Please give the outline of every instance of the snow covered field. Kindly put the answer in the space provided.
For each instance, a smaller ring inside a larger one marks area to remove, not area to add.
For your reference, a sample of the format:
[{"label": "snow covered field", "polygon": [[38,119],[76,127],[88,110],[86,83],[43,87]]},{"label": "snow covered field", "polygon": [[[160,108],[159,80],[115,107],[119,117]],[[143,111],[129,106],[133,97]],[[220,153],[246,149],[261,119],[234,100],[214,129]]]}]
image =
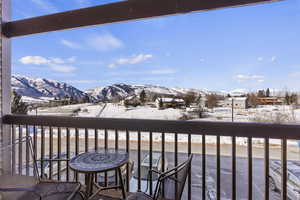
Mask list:
[{"label": "snow covered field", "polygon": [[[172,108],[160,110],[152,106],[147,105],[127,108],[122,105],[110,103],[92,104],[89,103],[85,104],[79,104],[47,108],[38,108],[38,114],[45,115],[75,116],[82,117],[94,117],[117,118],[127,118],[150,119],[173,120],[178,120],[183,114],[187,114],[184,109],[174,109]],[[238,122],[265,121],[274,122],[278,120],[282,120],[282,122],[299,122],[300,118],[300,109],[294,109],[290,106],[263,106],[257,108],[234,110],[234,121]],[[215,108],[214,110],[207,113],[207,117],[200,119],[192,119],[195,120],[224,121],[231,121],[231,108]],[[231,137],[222,137],[221,144],[231,144]],[[247,138],[237,138],[237,144],[243,145],[247,144]],[[192,143],[201,143],[201,136],[192,136]],[[161,133],[154,133],[153,137],[154,141],[161,141]],[[174,134],[166,134],[166,141],[174,142]],[[213,144],[216,142],[216,138],[212,136],[208,136],[206,141]],[[179,142],[187,142],[187,135],[182,134],[179,138]],[[254,139],[252,143],[260,145],[263,144],[263,139]],[[149,133],[142,133],[142,140],[149,140]],[[125,132],[119,131],[119,138],[125,140]],[[114,131],[109,131],[109,139],[114,140]],[[132,134],[130,140],[137,140],[137,134]],[[94,131],[91,129],[89,134],[90,138],[94,138]],[[271,140],[270,142],[274,144],[280,144],[280,140]],[[101,130],[99,133],[99,138],[104,138],[104,134]],[[84,130],[80,130],[81,137],[84,137]],[[289,144],[296,145],[296,141],[289,141]],[[31,114],[35,114],[34,110]]]}]

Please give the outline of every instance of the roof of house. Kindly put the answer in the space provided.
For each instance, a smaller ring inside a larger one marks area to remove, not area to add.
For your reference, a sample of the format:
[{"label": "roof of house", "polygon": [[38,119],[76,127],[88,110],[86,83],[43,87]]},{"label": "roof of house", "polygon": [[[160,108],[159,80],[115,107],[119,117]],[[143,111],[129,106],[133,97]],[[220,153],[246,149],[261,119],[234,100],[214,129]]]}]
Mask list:
[{"label": "roof of house", "polygon": [[235,101],[246,101],[247,99],[247,97],[233,97],[235,98],[230,97],[225,99],[228,100],[232,101],[232,99]]},{"label": "roof of house", "polygon": [[163,101],[161,102],[168,103],[175,102],[179,103],[183,103],[185,101],[183,99],[177,98],[159,98],[158,101],[161,99]]}]

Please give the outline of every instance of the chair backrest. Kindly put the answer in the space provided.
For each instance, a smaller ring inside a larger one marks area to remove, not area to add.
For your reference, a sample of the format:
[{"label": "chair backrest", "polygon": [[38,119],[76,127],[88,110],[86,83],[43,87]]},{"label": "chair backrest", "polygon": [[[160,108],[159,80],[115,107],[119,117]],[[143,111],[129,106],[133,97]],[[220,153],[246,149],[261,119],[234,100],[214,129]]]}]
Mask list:
[{"label": "chair backrest", "polygon": [[0,169],[0,177],[17,176],[34,176],[39,177],[39,173],[35,155],[33,149],[32,140],[30,136],[26,136],[28,137],[23,137],[8,142],[4,142],[0,143],[0,157],[2,164],[2,169]]},{"label": "chair backrest", "polygon": [[182,196],[184,189],[187,177],[190,171],[193,154],[191,154],[188,159],[183,163],[168,171],[160,175],[157,186],[155,191],[154,198],[155,200],[159,198],[159,196],[161,196],[165,199],[172,200],[180,200]]}]

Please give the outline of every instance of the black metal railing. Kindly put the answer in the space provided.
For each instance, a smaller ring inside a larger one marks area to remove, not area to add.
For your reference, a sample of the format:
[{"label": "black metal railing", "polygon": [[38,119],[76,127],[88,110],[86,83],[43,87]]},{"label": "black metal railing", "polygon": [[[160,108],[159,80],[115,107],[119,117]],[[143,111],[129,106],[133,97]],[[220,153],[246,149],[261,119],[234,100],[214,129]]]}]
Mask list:
[{"label": "black metal railing", "polygon": [[[162,164],[161,171],[165,170],[167,164],[177,165],[192,153],[199,154],[199,162],[195,159],[198,164],[193,164],[188,179],[183,199],[207,199],[207,170],[208,159],[207,150],[208,146],[207,139],[210,135],[215,137],[215,153],[214,157],[216,170],[215,186],[216,199],[221,199],[222,177],[221,171],[222,159],[221,141],[223,137],[231,137],[231,172],[232,176],[231,185],[231,199],[237,199],[237,138],[241,137],[246,138],[247,144],[247,182],[248,199],[254,199],[253,194],[253,139],[258,138],[263,139],[264,163],[264,199],[270,199],[269,185],[270,139],[279,139],[281,143],[281,199],[287,199],[287,140],[300,140],[300,125],[289,124],[238,123],[222,122],[188,121],[154,120],[98,118],[79,118],[55,116],[39,116],[5,115],[2,123],[12,125],[12,139],[32,135],[34,150],[41,165],[48,159],[65,157],[67,159],[82,152],[104,148],[125,149],[130,155],[131,160],[135,161],[137,183],[136,188],[130,188],[130,171],[128,165],[126,171],[126,183],[127,191],[142,190],[142,157],[148,153],[150,159],[149,168],[153,167],[152,157],[154,151],[160,151]],[[45,168],[41,167],[42,174],[48,174],[48,178],[60,180],[81,180],[80,175],[72,173],[68,167],[68,160],[64,163],[58,162],[56,167],[54,162],[49,162],[49,171],[45,172]],[[28,151],[18,153],[19,158],[13,158],[13,166],[18,166],[18,161],[29,158]],[[25,173],[30,174],[30,160],[26,160],[28,168]],[[149,194],[153,193],[153,185],[149,184]],[[105,183],[107,186],[109,176],[105,174]],[[200,182],[200,190],[195,186]],[[196,176],[192,174],[199,174],[202,176]],[[185,141],[180,140],[183,136]],[[199,139],[199,143],[194,142]],[[150,176],[150,181],[154,177]]]}]

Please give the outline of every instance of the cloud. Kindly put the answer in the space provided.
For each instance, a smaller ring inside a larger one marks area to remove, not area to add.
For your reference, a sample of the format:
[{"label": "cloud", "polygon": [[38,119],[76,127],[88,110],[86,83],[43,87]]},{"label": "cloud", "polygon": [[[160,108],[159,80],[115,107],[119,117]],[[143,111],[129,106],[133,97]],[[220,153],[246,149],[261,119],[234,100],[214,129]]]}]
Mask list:
[{"label": "cloud", "polygon": [[154,70],[148,72],[151,74],[156,75],[163,75],[174,74],[177,72],[175,70],[169,69],[162,69],[158,70]]},{"label": "cloud", "polygon": [[75,62],[77,58],[74,56],[72,57],[66,59],[66,60],[71,63]]},{"label": "cloud", "polygon": [[[152,70],[144,71],[136,71],[122,72],[121,75],[125,76],[138,75],[169,75],[177,73],[178,72],[172,69],[167,68],[165,69]],[[119,72],[113,72],[111,73],[110,74],[110,75],[115,76],[120,76],[120,74]]]},{"label": "cloud", "polygon": [[263,57],[258,57],[257,60],[259,61],[263,61]]},{"label": "cloud", "polygon": [[77,4],[81,7],[86,7],[91,5],[91,2],[88,0],[77,0]]},{"label": "cloud", "polygon": [[132,65],[137,64],[150,59],[154,56],[150,54],[139,54],[128,58],[120,58],[115,61],[115,62],[108,65],[109,68],[114,68],[118,66],[119,65],[123,65],[127,64]]},{"label": "cloud", "polygon": [[41,65],[48,66],[51,70],[59,72],[65,72],[63,73],[71,72],[77,69],[75,68],[77,67],[70,65],[64,65],[67,63],[72,63],[76,61],[76,57],[72,57],[64,59],[62,58],[47,58],[40,56],[27,56],[20,58],[18,61],[25,65]]},{"label": "cloud", "polygon": [[260,75],[251,75],[239,74],[234,77],[234,78],[240,82],[251,81],[255,81],[260,83],[264,82],[265,77]]},{"label": "cloud", "polygon": [[39,56],[26,56],[19,59],[19,61],[23,64],[29,64],[40,65],[49,63],[49,60],[43,57]]},{"label": "cloud", "polygon": [[52,62],[56,64],[62,64],[66,62],[61,58],[50,58],[50,62]]},{"label": "cloud", "polygon": [[271,62],[274,62],[278,59],[276,58],[278,57],[274,56],[272,57],[271,58]]},{"label": "cloud", "polygon": [[61,39],[61,44],[63,44],[63,45],[73,49],[80,49],[81,47],[81,45],[75,42],[69,41],[70,40]]},{"label": "cloud", "polygon": [[66,73],[75,71],[76,69],[76,67],[69,65],[61,65],[53,64],[49,64],[49,67],[54,71]]},{"label": "cloud", "polygon": [[123,42],[111,34],[109,33],[103,33],[90,38],[86,40],[87,44],[92,48],[98,51],[111,51],[111,50],[120,48],[124,46]]},{"label": "cloud", "polygon": [[40,8],[48,12],[54,13],[59,11],[58,10],[52,3],[51,3],[47,0],[30,0]]}]

